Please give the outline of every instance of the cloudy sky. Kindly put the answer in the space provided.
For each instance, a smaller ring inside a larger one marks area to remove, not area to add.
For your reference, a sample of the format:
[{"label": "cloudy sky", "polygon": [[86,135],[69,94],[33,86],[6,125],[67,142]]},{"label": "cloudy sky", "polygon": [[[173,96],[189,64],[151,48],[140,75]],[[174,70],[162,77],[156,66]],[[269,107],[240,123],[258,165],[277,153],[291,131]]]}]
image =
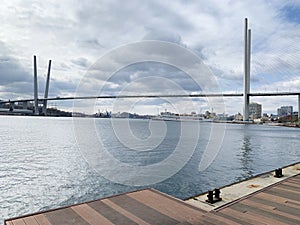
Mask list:
[{"label": "cloudy sky", "polygon": [[[37,1],[30,0],[24,1],[12,0],[3,2],[0,7],[0,99],[33,98],[33,54],[38,56],[39,96],[43,98],[48,59],[52,59],[52,67],[49,97],[83,95],[97,95],[142,94],[157,93],[166,94],[199,93],[205,90],[205,82],[196,83],[194,76],[190,76],[175,65],[164,63],[169,61],[147,61],[153,49],[145,46],[141,49],[125,48],[133,43],[145,42],[153,40],[173,43],[175,50],[166,52],[162,48],[156,52],[166,58],[176,56],[176,48],[184,49],[199,58],[211,73],[219,91],[226,93],[243,92],[243,51],[244,17],[248,18],[252,36],[251,92],[282,92],[289,91],[300,92],[300,0],[273,1],[253,0],[236,1],[230,0],[192,1],[188,0],[166,1],[129,1],[98,0],[78,1],[74,0],[58,1],[53,0]],[[76,103],[81,111],[90,112],[99,110],[128,111],[140,113],[156,113],[165,109],[183,112],[202,111],[213,108],[208,99],[132,99],[128,100],[87,102]],[[282,105],[293,105],[297,112],[297,97],[252,97],[251,101],[262,103],[264,112],[273,113]],[[224,98],[227,113],[242,112],[242,98]],[[56,101],[48,104],[71,111],[73,102]],[[128,58],[136,58],[136,63],[126,64]],[[102,74],[109,70],[109,76]],[[115,53],[112,58],[106,56]],[[119,55],[121,49],[125,50]]]}]

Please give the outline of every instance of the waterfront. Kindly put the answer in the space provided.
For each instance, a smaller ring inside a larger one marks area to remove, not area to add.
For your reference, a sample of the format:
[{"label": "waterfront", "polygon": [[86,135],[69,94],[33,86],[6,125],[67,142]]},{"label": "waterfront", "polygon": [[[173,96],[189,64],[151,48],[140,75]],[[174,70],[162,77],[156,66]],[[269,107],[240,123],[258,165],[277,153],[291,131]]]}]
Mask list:
[{"label": "waterfront", "polygon": [[[1,146],[0,153],[0,203],[1,221],[6,218],[27,213],[99,198],[140,188],[127,186],[110,182],[92,169],[82,157],[82,149],[78,149],[73,129],[72,118],[18,117],[0,117],[1,130],[0,135]],[[201,123],[198,144],[192,157],[182,170],[165,181],[150,186],[179,198],[186,198],[199,193],[243,179],[256,174],[299,161],[300,157],[300,134],[298,129],[257,125],[230,124],[226,125],[225,138],[221,149],[216,159],[208,169],[202,172],[198,172],[198,166],[206,144],[209,139],[209,132],[213,127],[221,124]],[[151,151],[143,152],[130,151],[119,142],[111,128],[110,119],[97,119],[94,123],[103,140],[104,144],[111,148],[112,154],[124,162],[131,164],[142,165],[156,163],[170,155],[179,139],[181,123],[157,121],[150,126],[159,126],[166,123],[167,131],[160,145]],[[149,125],[150,120],[130,120],[131,132],[142,140],[147,138],[150,134]],[[94,119],[81,119],[83,129],[84,124]],[[125,120],[113,120],[118,124],[123,123]],[[89,130],[83,130],[89,136]],[[159,132],[155,138],[160,138]]]}]

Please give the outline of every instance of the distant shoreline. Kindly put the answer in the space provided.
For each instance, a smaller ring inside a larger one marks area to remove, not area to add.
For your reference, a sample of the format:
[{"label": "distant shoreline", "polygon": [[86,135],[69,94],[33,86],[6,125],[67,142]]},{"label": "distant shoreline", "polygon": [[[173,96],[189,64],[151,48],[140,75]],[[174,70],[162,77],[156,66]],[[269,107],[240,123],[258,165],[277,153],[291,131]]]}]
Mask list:
[{"label": "distant shoreline", "polygon": [[[233,121],[219,120],[215,120],[213,121],[209,121],[208,124],[209,122],[216,123],[223,123],[232,124],[259,125],[276,126],[287,127],[296,128],[300,128],[300,122],[290,122],[284,123],[272,122],[262,123],[258,123],[251,121]],[[85,118],[104,119],[130,119],[134,120],[139,119],[143,120],[148,119],[150,120],[152,118],[133,118],[115,117],[110,117],[112,118],[106,117],[102,117],[84,116],[73,116],[53,115],[46,115],[48,116],[40,115],[31,115],[13,114],[7,114],[9,113],[4,114],[0,113],[0,117],[3,116],[17,116],[36,117],[51,117],[74,118]]]},{"label": "distant shoreline", "polygon": [[261,125],[274,126],[289,127],[296,128],[300,128],[300,122],[293,122],[281,123],[273,122],[261,123],[257,123],[250,121],[212,121],[216,123],[220,123],[237,124],[242,124],[257,125]]}]

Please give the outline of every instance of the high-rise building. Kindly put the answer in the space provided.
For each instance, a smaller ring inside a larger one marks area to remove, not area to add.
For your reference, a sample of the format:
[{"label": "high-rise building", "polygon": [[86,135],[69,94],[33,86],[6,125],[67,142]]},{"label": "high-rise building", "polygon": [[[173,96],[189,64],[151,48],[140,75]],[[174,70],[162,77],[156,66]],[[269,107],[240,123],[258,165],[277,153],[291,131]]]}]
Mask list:
[{"label": "high-rise building", "polygon": [[250,119],[256,119],[261,118],[262,112],[262,105],[257,103],[253,103],[255,102],[249,104],[249,115]]},{"label": "high-rise building", "polygon": [[277,111],[278,116],[285,116],[292,115],[293,113],[293,106],[281,106],[281,108],[278,108]]}]

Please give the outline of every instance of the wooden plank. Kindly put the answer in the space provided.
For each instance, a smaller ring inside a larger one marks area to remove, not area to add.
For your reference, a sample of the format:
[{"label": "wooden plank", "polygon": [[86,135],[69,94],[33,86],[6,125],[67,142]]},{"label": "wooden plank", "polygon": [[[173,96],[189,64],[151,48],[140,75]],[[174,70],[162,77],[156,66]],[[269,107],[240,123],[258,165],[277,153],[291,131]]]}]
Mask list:
[{"label": "wooden plank", "polygon": [[163,193],[157,190],[153,189],[147,189],[147,191],[149,191],[161,196],[164,198],[172,200],[173,203],[176,202],[180,204],[180,205],[184,205],[189,208],[193,209],[197,211],[202,211],[204,213],[208,212],[206,211],[201,209],[193,205],[187,203],[181,200],[171,196]]},{"label": "wooden plank", "polygon": [[10,221],[5,221],[5,225],[15,225]]},{"label": "wooden plank", "polygon": [[291,199],[285,198],[280,196],[274,195],[264,192],[261,192],[255,195],[256,198],[267,199],[285,202],[292,202],[296,204],[296,205],[299,204],[300,206],[299,202]]},{"label": "wooden plank", "polygon": [[260,212],[264,212],[265,214],[280,220],[283,222],[290,222],[296,224],[300,224],[300,217],[296,216],[286,213],[282,212],[278,210],[274,207],[269,206],[254,202],[248,199],[246,199],[241,203],[253,209],[256,213]]},{"label": "wooden plank", "polygon": [[296,188],[300,188],[300,183],[297,183],[287,180],[286,181],[279,184],[278,186],[285,185],[287,185],[292,186]]},{"label": "wooden plank", "polygon": [[288,183],[291,184],[296,185],[300,185],[300,182],[297,182],[292,180],[288,180]]},{"label": "wooden plank", "polygon": [[26,224],[23,220],[22,218],[18,218],[20,219],[12,220],[12,223],[15,225],[26,225]]},{"label": "wooden plank", "polygon": [[234,215],[230,215],[223,213],[221,210],[220,212],[219,210],[218,215],[224,217],[222,218],[226,218],[230,220],[239,224],[248,225],[252,225],[251,223],[247,222],[233,216]]},{"label": "wooden plank", "polygon": [[294,178],[289,178],[288,181],[291,182],[298,184],[300,184],[300,176],[299,178],[293,177]]},{"label": "wooden plank", "polygon": [[125,216],[121,214],[117,211],[105,204],[101,201],[96,201],[94,202],[88,203],[88,205],[110,221],[115,224],[120,224],[127,225],[138,224],[136,223]]},{"label": "wooden plank", "polygon": [[292,193],[280,191],[278,190],[270,189],[265,192],[273,195],[278,196],[285,198],[287,198],[287,200],[291,200],[295,201],[300,202],[300,195],[296,195]]},{"label": "wooden plank", "polygon": [[[186,221],[190,224],[195,225],[195,224],[200,225],[216,225],[208,221],[210,219],[202,217],[200,218],[202,219],[197,219],[191,218],[193,219]],[[184,223],[186,222],[181,222]],[[179,224],[181,224],[180,222]]]},{"label": "wooden plank", "polygon": [[124,209],[130,212],[148,223],[152,224],[156,224],[158,220],[161,224],[175,224],[181,222],[179,221],[166,215],[161,213],[153,208],[150,207],[132,198],[127,195],[119,195],[121,196],[116,196],[112,198],[110,198],[111,201],[120,206]]},{"label": "wooden plank", "polygon": [[282,204],[296,209],[300,209],[300,203],[299,205],[295,204],[291,204],[291,202],[285,198],[280,197],[278,196],[272,195],[265,193],[262,192],[260,193],[256,195],[255,194],[255,198],[262,199],[262,200],[266,200],[276,203]]},{"label": "wooden plank", "polygon": [[252,224],[261,225],[265,225],[265,223],[261,222],[257,217],[249,214],[240,212],[232,209],[229,207],[227,208],[222,209],[224,210],[218,211],[220,212],[227,215],[231,216],[241,221],[243,221],[243,224]]},{"label": "wooden plank", "polygon": [[300,184],[297,188],[295,184],[294,187],[292,183],[292,185],[287,184],[289,183],[283,183],[285,184],[281,184],[276,187],[286,188],[294,191],[295,191],[299,192],[300,190]]},{"label": "wooden plank", "polygon": [[297,203],[293,201],[289,200],[288,199],[287,204],[294,206],[292,207],[298,207],[296,208],[300,207],[300,203]]},{"label": "wooden plank", "polygon": [[268,217],[261,215],[251,212],[247,211],[249,212],[244,213],[251,216],[257,218],[257,220],[258,220],[266,224],[279,225],[287,225],[287,223],[281,222],[270,217]]},{"label": "wooden plank", "polygon": [[300,184],[296,184],[292,182],[287,181],[287,182],[282,183],[285,185],[286,185],[298,188],[300,188]]},{"label": "wooden plank", "polygon": [[288,181],[287,184],[291,184],[296,186],[300,186],[300,183],[292,181]]},{"label": "wooden plank", "polygon": [[57,210],[56,210],[45,213],[44,214],[48,220],[51,224],[57,224],[72,225],[76,224],[77,225],[89,225],[87,222],[74,211],[70,208],[65,208]]},{"label": "wooden plank", "polygon": [[267,205],[262,204],[257,202],[252,201],[251,199],[246,199],[248,200],[243,201],[243,204],[246,204],[250,206],[258,207],[260,209],[264,209],[272,211],[272,213],[273,213],[286,217],[294,219],[299,221],[300,223],[300,214],[298,213],[295,215],[281,211],[279,208]]},{"label": "wooden plank", "polygon": [[201,216],[205,213],[201,210],[197,210],[193,208],[187,207],[179,202],[173,200],[169,198],[165,198],[164,196],[156,194],[155,192],[148,190],[146,190],[141,193],[142,192],[136,192],[128,194],[130,197],[138,201],[143,204],[148,206],[160,212],[161,213],[166,215],[175,219],[175,220],[182,221],[188,220],[192,218],[201,218]]},{"label": "wooden plank", "polygon": [[90,224],[93,225],[97,225],[101,222],[102,225],[112,225],[114,224],[102,215],[86,204],[80,204],[82,205],[72,206],[71,208],[86,221]]},{"label": "wooden plank", "polygon": [[262,199],[254,197],[252,197],[247,200],[249,200],[258,203],[266,205],[275,207],[275,209],[276,209],[283,212],[288,213],[292,215],[298,216],[300,214],[299,209],[288,206],[284,203],[283,204],[281,203],[274,202],[270,200]]},{"label": "wooden plank", "polygon": [[259,209],[263,209],[266,210],[271,211],[276,209],[276,207],[268,205],[262,204],[255,202],[254,202],[249,199],[246,199],[240,202],[240,203],[245,205],[254,207]]},{"label": "wooden plank", "polygon": [[104,199],[104,200],[101,201],[117,211],[130,219],[138,224],[143,225],[151,225],[138,217],[131,213],[114,203],[108,199]]},{"label": "wooden plank", "polygon": [[295,191],[285,188],[275,187],[277,188],[275,188],[272,190],[278,192],[278,194],[284,194],[288,196],[289,196],[290,199],[293,199],[299,202],[298,198],[299,200],[300,198],[300,192]]},{"label": "wooden plank", "polygon": [[294,189],[287,187],[280,186],[276,186],[271,189],[275,190],[274,189],[277,191],[287,192],[294,193],[296,195],[300,195],[300,190]]},{"label": "wooden plank", "polygon": [[[181,223],[175,224],[178,225],[194,225],[187,222],[183,222]],[[199,225],[203,225],[201,224],[199,223]]]},{"label": "wooden plank", "polygon": [[221,225],[228,224],[215,219],[203,216],[202,217],[200,220],[192,221],[191,222],[192,224],[196,224],[207,225],[205,224],[212,225]]},{"label": "wooden plank", "polygon": [[203,214],[203,218],[206,218],[210,219],[208,221],[212,222],[214,224],[225,225],[223,224],[232,225],[240,225],[240,223],[238,223],[227,218],[222,216],[222,214],[220,214],[217,212],[210,212],[208,213],[204,215]]},{"label": "wooden plank", "polygon": [[51,224],[46,217],[42,214],[38,214],[34,216],[36,220],[39,224],[40,225],[51,225]]},{"label": "wooden plank", "polygon": [[28,216],[30,217],[24,217],[23,220],[27,225],[40,225],[38,223],[33,216]]},{"label": "wooden plank", "polygon": [[284,217],[280,215],[276,214],[271,211],[259,208],[253,206],[245,205],[240,202],[238,203],[230,206],[230,207],[238,211],[245,212],[252,212],[252,213],[266,217],[268,217],[280,222],[285,223],[298,225],[299,223],[299,221]]}]

